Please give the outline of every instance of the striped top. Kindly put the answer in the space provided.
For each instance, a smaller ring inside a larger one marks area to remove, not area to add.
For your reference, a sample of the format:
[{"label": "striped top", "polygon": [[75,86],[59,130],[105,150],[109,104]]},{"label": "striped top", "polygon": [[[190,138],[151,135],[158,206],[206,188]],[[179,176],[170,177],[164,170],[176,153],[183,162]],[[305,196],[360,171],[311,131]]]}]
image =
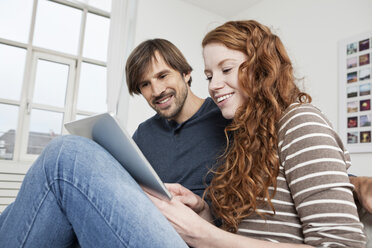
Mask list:
[{"label": "striped top", "polygon": [[[278,124],[278,152],[280,163],[280,170],[277,179],[277,192],[272,202],[275,209],[275,215],[266,215],[264,219],[255,214],[242,221],[237,232],[243,235],[274,242],[299,243],[305,243],[317,247],[365,247],[366,238],[363,232],[363,226],[359,220],[352,192],[353,186],[349,181],[346,170],[351,165],[349,153],[345,149],[339,137],[325,116],[316,108],[310,104],[292,104],[284,113]],[[269,207],[258,207],[258,212],[267,213],[273,213]],[[269,190],[273,190],[272,186]]]}]

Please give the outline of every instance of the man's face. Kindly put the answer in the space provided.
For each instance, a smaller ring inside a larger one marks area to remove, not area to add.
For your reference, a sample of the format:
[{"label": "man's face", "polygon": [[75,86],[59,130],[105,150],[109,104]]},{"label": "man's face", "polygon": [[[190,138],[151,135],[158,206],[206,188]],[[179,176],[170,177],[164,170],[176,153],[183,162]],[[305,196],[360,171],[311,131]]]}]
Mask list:
[{"label": "man's face", "polygon": [[167,65],[162,57],[156,51],[155,56],[146,73],[144,74],[139,86],[141,93],[145,98],[150,106],[160,115],[167,119],[178,120],[182,112],[183,106],[188,95],[189,86],[186,82],[190,79],[190,74],[182,75],[177,71]]}]

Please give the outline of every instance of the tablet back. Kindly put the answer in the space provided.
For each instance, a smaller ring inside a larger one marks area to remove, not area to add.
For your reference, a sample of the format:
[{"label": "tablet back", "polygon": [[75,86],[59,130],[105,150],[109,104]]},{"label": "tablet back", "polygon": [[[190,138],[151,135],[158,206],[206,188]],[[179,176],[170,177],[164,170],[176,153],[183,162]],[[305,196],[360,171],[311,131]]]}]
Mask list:
[{"label": "tablet back", "polygon": [[120,126],[119,122],[113,116],[108,113],[104,113],[83,119],[64,124],[66,128],[71,134],[85,137],[93,140],[107,150],[131,175],[147,192],[162,199],[171,199],[171,195],[164,185],[155,171],[140,150],[132,138],[128,134],[124,128]]}]

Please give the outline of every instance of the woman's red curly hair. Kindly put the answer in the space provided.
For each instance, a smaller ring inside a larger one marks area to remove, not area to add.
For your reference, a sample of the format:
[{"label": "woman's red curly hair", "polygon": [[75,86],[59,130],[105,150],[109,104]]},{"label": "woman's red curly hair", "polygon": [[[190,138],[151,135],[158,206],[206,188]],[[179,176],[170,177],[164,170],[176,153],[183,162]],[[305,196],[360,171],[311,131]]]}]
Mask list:
[{"label": "woman's red curly hair", "polygon": [[[291,104],[295,102],[311,102],[311,97],[305,93],[301,92],[295,83],[292,64],[280,39],[271,32],[269,28],[253,20],[246,21],[230,21],[209,32],[204,38],[202,43],[203,47],[211,43],[219,43],[224,45],[228,48],[242,52],[247,56],[247,60],[240,65],[238,79],[241,89],[246,97],[244,103],[236,112],[231,124],[225,130],[228,146],[222,158],[223,163],[214,172],[214,177],[211,183],[207,188],[206,193],[212,202],[215,214],[221,218],[223,223],[223,228],[235,233],[241,220],[256,212],[257,208],[263,204],[268,204],[274,212],[275,210],[271,201],[275,194],[277,183],[276,179],[279,171],[277,124],[284,110]],[[275,190],[271,195],[268,190],[269,186],[273,186]],[[231,133],[232,139],[228,139]]]}]

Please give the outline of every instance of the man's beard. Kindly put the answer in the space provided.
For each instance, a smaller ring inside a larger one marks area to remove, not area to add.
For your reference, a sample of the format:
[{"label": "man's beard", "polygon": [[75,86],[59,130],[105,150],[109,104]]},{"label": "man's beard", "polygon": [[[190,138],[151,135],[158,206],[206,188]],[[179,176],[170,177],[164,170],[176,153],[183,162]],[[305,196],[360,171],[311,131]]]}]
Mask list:
[{"label": "man's beard", "polygon": [[169,95],[169,94],[173,95],[173,96],[175,100],[174,105],[176,106],[169,106],[175,108],[170,112],[168,114],[168,111],[162,111],[155,108],[154,109],[160,116],[166,119],[172,119],[178,115],[181,111],[185,103],[188,93],[187,87],[186,87],[181,91],[180,91],[179,95],[176,95],[176,91],[172,91],[161,95],[154,100],[154,102],[164,97],[165,95]]}]

